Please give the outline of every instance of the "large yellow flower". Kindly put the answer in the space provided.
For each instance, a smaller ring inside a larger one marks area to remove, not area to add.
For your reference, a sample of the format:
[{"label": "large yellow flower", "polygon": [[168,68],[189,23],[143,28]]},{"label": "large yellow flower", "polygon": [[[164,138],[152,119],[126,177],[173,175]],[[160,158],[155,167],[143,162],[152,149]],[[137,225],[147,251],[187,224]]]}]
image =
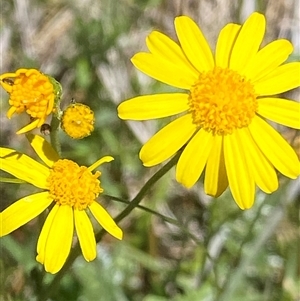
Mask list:
[{"label": "large yellow flower", "polygon": [[98,178],[101,174],[98,170],[93,174],[93,170],[103,163],[112,161],[113,157],[105,156],[89,167],[79,166],[73,161],[59,158],[58,155],[42,137],[30,135],[28,137],[33,148],[39,156],[48,167],[17,151],[7,148],[0,148],[0,168],[18,178],[46,191],[30,195],[19,200],[0,213],[0,237],[8,234],[36,217],[53,203],[53,206],[44,224],[37,243],[37,261],[45,265],[45,270],[51,273],[59,272],[65,262],[70,251],[73,238],[74,224],[84,258],[88,261],[95,259],[96,255],[96,243],[92,225],[87,214],[87,208],[103,228],[116,238],[122,239],[122,231],[102,206],[94,200],[103,192]]},{"label": "large yellow flower", "polygon": [[57,91],[57,88],[60,87],[54,79],[46,75],[35,69],[19,69],[13,73],[5,73],[0,76],[0,84],[10,95],[9,103],[11,106],[7,113],[7,117],[10,119],[14,113],[21,114],[19,113],[26,112],[30,118],[30,123],[18,131],[17,134],[25,133],[37,127],[40,127],[45,121],[48,115],[49,115],[53,112],[56,98],[60,96],[61,91]]},{"label": "large yellow flower", "polygon": [[177,118],[154,135],[141,149],[140,157],[146,167],[158,164],[171,157],[184,146],[176,168],[176,180],[187,187],[193,186],[205,168],[204,188],[207,195],[218,196],[229,186],[236,202],[241,209],[247,209],[253,205],[255,193],[255,184],[266,193],[274,192],[278,187],[277,171],[290,178],[296,178],[299,174],[299,161],[294,149],[266,122],[265,118],[283,125],[299,129],[300,124],[299,103],[274,96],[299,86],[300,82],[300,62],[283,63],[293,51],[292,43],[283,39],[274,41],[260,49],[265,30],[265,17],[258,13],[253,13],[242,26],[237,24],[228,24],[220,31],[214,56],[199,27],[187,15],[175,18],[175,28],[180,45],[162,33],[155,31],[148,36],[146,42],[150,53],[138,53],[131,59],[137,69],[158,80],[175,87],[187,90],[186,92],[140,96],[121,103],[117,110],[121,119],[142,120],[160,118],[180,114]]}]

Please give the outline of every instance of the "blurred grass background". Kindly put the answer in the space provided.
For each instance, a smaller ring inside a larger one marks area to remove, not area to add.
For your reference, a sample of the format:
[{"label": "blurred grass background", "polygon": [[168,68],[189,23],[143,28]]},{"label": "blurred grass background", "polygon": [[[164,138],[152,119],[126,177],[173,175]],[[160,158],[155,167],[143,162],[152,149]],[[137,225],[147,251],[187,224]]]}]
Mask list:
[{"label": "blurred grass background", "polygon": [[[242,22],[255,10],[264,13],[267,19],[267,31],[264,44],[278,38],[288,38],[296,47],[290,59],[299,60],[300,51],[299,34],[299,0],[81,0],[2,0],[0,4],[1,13],[0,28],[0,73],[11,72],[21,67],[36,68],[56,78],[63,85],[63,96],[62,107],[67,106],[72,98],[88,105],[96,112],[95,132],[89,137],[80,141],[72,140],[61,132],[63,156],[74,160],[83,165],[89,165],[103,155],[112,155],[116,160],[104,167],[101,179],[106,195],[99,199],[114,217],[126,206],[112,199],[109,195],[130,201],[158,168],[144,168],[138,157],[140,147],[166,120],[146,122],[125,122],[118,119],[115,108],[121,101],[137,95],[172,91],[172,88],[155,81],[137,71],[129,60],[136,52],[145,50],[145,37],[155,28],[175,38],[173,22],[175,16],[183,14],[190,15],[200,26],[213,49],[221,27],[230,22]],[[153,214],[142,208],[134,210],[121,224],[125,234],[124,240],[119,242],[107,235],[97,246],[98,256],[95,261],[87,264],[80,255],[48,300],[59,301],[79,300],[116,301],[199,301],[300,301],[299,232],[299,182],[280,177],[280,188],[275,194],[267,195],[258,190],[255,204],[251,210],[243,211],[238,209],[228,191],[216,200],[204,194],[201,179],[192,189],[187,190],[174,181],[174,170],[170,170],[151,190],[141,204],[159,214]],[[35,261],[36,243],[45,216],[41,216],[8,236],[0,239],[0,301],[39,300],[39,292],[52,281],[53,275],[43,273],[43,267]],[[24,136],[16,136],[15,132],[28,121],[19,116],[8,121],[5,114],[8,108],[6,93],[1,88],[0,105],[1,146],[15,148],[28,154],[34,155]],[[37,190],[29,185],[1,184],[0,207],[1,211],[16,200]],[[292,143],[299,155],[300,138],[295,130],[280,127],[285,138]],[[299,101],[299,88],[284,95]]]}]

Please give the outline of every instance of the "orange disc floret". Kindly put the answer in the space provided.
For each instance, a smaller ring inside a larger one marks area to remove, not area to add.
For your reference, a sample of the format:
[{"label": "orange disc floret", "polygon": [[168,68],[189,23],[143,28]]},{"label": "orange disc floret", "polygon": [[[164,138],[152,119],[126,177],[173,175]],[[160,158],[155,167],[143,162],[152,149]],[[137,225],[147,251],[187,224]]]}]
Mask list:
[{"label": "orange disc floret", "polygon": [[253,85],[246,79],[233,70],[226,68],[215,67],[213,70],[201,73],[198,79],[190,89],[189,100],[190,111],[192,115],[193,121],[197,126],[213,134],[224,135],[231,134],[234,130],[246,127],[250,124],[255,115],[258,106],[258,102],[255,94]]},{"label": "orange disc floret", "polygon": [[65,159],[61,159],[54,163],[48,180],[49,184],[49,191],[52,198],[60,205],[68,205],[77,209],[80,210],[86,209],[98,196],[103,190],[100,186],[100,182],[98,178],[101,174],[98,170],[93,174],[86,166],[80,166],[76,163],[70,160]]}]

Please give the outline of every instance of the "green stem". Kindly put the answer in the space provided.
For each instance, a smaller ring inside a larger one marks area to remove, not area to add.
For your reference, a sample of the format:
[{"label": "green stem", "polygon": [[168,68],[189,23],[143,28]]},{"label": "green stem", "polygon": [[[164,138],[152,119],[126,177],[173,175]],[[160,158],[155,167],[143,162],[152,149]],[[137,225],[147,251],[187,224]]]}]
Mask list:
[{"label": "green stem", "polygon": [[236,254],[236,259],[229,270],[226,277],[224,282],[217,295],[215,300],[231,300],[229,299],[224,298],[228,292],[227,292],[230,285],[231,285],[232,279],[237,273],[236,271],[239,270],[241,274],[240,273],[238,278],[241,278],[243,273],[241,269],[240,270],[242,259],[242,254],[244,250],[244,247],[251,239],[254,228],[258,220],[260,219],[262,210],[265,205],[265,202],[262,202],[259,207],[258,207],[256,216],[254,218],[251,222],[249,226],[248,230],[242,242],[241,243],[239,248]]},{"label": "green stem", "polygon": [[[183,234],[186,234],[186,236],[192,239],[195,243],[199,243],[199,239],[194,235],[183,225],[176,219],[166,216],[149,208],[142,205],[137,205],[136,208],[139,209],[156,216],[168,223],[176,226],[180,229]],[[124,200],[113,196],[107,195],[106,196],[110,199],[112,199],[122,203],[129,204],[131,203],[129,202]]]},{"label": "green stem", "polygon": [[54,148],[59,155],[60,157],[61,155],[61,145],[58,137],[59,131],[60,121],[57,117],[53,115],[51,123],[51,127],[50,138],[52,147]]},{"label": "green stem", "polygon": [[[182,152],[178,152],[172,159],[152,176],[145,184],[138,193],[124,210],[114,219],[117,224],[119,222],[127,216],[137,207],[151,187],[164,175],[176,164],[181,153]],[[72,250],[65,264],[61,270],[55,275],[52,281],[40,294],[38,301],[45,301],[49,298],[56,292],[61,280],[65,274],[69,269],[79,254],[81,253],[79,244],[77,244]],[[102,229],[96,236],[96,241],[99,242],[103,236],[107,232]]]},{"label": "green stem", "polygon": [[124,218],[139,204],[146,194],[151,187],[164,175],[176,164],[182,152],[178,152],[171,160],[153,175],[146,183],[135,197],[129,204],[115,219],[116,223],[120,221]]}]

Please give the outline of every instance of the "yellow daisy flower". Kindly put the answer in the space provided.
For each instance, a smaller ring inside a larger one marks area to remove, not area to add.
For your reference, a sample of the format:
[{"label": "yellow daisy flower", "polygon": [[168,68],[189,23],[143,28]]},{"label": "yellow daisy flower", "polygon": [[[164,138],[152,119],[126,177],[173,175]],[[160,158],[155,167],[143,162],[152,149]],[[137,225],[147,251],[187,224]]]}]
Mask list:
[{"label": "yellow daisy flower", "polygon": [[278,187],[277,171],[290,178],[296,178],[299,174],[299,161],[294,149],[266,122],[264,118],[286,126],[299,129],[300,124],[299,103],[281,98],[276,95],[300,86],[300,62],[283,63],[293,51],[291,43],[284,39],[274,41],[260,49],[266,27],[264,15],[254,12],[242,26],[237,24],[228,24],[220,31],[214,57],[205,38],[196,23],[187,16],[180,16],[175,19],[175,28],[180,45],[160,32],[154,31],[148,36],[146,42],[150,53],[138,53],[131,59],[137,69],[162,82],[188,91],[181,93],[163,94],[140,96],[121,103],[117,110],[121,119],[144,120],[181,114],[157,133],[141,148],[140,157],[145,166],[153,166],[168,159],[184,146],[176,168],[176,180],[187,187],[192,187],[205,169],[204,189],[207,194],[218,197],[229,186],[236,202],[241,209],[247,209],[253,205],[255,193],[255,184],[266,193],[273,193]]},{"label": "yellow daisy flower", "polygon": [[52,78],[35,69],[19,69],[14,73],[5,73],[0,76],[0,85],[10,94],[9,103],[11,106],[7,113],[7,117],[10,119],[14,113],[19,114],[25,112],[30,116],[30,123],[18,131],[17,134],[22,134],[42,125],[45,121],[48,115],[49,115],[53,112],[56,98],[60,98],[61,90],[60,85]]},{"label": "yellow daisy flower", "polygon": [[71,248],[73,238],[74,224],[84,258],[88,261],[95,259],[96,255],[96,243],[92,225],[87,214],[87,208],[105,230],[118,239],[122,239],[122,231],[102,206],[94,200],[103,192],[98,177],[102,174],[98,171],[91,172],[103,163],[112,161],[113,157],[105,156],[89,167],[79,166],[71,160],[61,159],[46,140],[40,136],[28,135],[28,139],[38,155],[47,166],[36,161],[26,155],[9,148],[0,148],[0,168],[16,177],[46,191],[30,195],[17,201],[0,213],[0,237],[10,233],[37,216],[52,204],[54,204],[48,215],[39,236],[37,246],[37,261],[44,265],[46,272],[55,273],[61,269],[67,258]]}]

